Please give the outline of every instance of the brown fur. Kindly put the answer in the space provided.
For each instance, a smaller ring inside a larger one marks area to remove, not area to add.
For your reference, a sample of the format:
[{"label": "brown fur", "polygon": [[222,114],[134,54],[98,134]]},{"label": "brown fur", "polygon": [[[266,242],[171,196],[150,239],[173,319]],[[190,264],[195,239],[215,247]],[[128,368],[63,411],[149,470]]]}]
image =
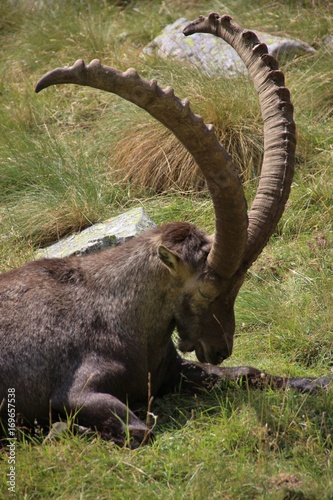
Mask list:
[{"label": "brown fur", "polygon": [[[100,430],[112,428],[115,424],[113,412],[125,420],[125,401],[134,404],[146,401],[148,373],[151,374],[152,394],[157,394],[170,378],[173,386],[180,378],[180,374],[169,367],[180,362],[170,339],[175,326],[179,325],[182,342],[188,342],[187,347],[194,349],[200,332],[200,318],[204,311],[208,312],[207,301],[195,296],[198,281],[205,270],[210,240],[192,224],[176,223],[154,229],[120,247],[84,257],[72,257],[61,259],[46,259],[26,264],[21,268],[0,275],[0,325],[1,345],[0,368],[0,400],[6,397],[8,387],[16,386],[16,410],[31,421],[48,419],[50,403],[54,412],[63,416],[65,410],[72,413],[82,406],[79,416],[80,423]],[[160,246],[166,247],[175,259],[177,269],[170,269],[161,260],[157,252]],[[211,317],[212,338],[222,352],[225,347],[218,323]],[[91,404],[92,410],[87,402],[89,398],[101,400]],[[118,438],[120,430],[116,424]]]},{"label": "brown fur", "polygon": [[[221,292],[219,278],[207,268],[207,257],[211,243],[209,238],[193,225],[185,223],[173,223],[151,230],[119,247],[83,257],[71,257],[60,259],[46,259],[26,264],[21,268],[0,275],[0,398],[3,402],[1,415],[5,428],[8,388],[14,388],[16,395],[16,412],[24,417],[30,424],[36,419],[41,423],[49,420],[50,408],[55,419],[78,412],[78,420],[81,425],[100,431],[103,436],[122,444],[126,434],[126,422],[134,445],[146,439],[149,430],[127,406],[133,407],[146,402],[148,397],[148,373],[151,381],[151,396],[160,395],[171,390],[181,381],[183,387],[207,387],[220,379],[246,375],[256,381],[260,380],[261,373],[253,369],[222,369],[185,361],[180,358],[171,340],[173,329],[178,328],[180,339],[179,345],[182,350],[195,350],[200,360],[217,363],[231,354],[234,328],[233,303],[237,289],[234,294],[231,288]],[[287,382],[279,378],[276,383],[281,386]]]}]

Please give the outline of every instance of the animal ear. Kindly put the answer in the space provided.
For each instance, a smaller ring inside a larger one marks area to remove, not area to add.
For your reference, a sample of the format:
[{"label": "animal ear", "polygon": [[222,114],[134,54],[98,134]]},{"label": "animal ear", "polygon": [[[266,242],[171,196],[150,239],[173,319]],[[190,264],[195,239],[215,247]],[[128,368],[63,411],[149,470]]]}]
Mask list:
[{"label": "animal ear", "polygon": [[180,266],[182,262],[181,258],[177,253],[170,250],[161,244],[158,248],[158,255],[163,264],[167,267],[172,275],[176,276],[179,274]]}]

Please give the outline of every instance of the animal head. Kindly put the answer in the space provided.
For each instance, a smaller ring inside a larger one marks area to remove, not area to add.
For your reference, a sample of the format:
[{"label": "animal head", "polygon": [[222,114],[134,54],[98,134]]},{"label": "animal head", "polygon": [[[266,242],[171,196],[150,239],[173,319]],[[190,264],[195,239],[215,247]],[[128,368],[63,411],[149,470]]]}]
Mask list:
[{"label": "animal head", "polygon": [[161,261],[175,279],[183,280],[184,286],[176,302],[175,320],[179,331],[181,351],[194,351],[201,362],[219,363],[231,354],[235,327],[234,302],[247,270],[259,255],[273,232],[283,212],[289,193],[294,171],[295,127],[293,120],[293,110],[288,90],[284,85],[284,78],[275,59],[268,54],[267,47],[261,43],[253,32],[243,30],[228,17],[213,13],[206,17],[201,17],[187,26],[184,31],[185,36],[200,32],[210,33],[222,38],[234,48],[247,66],[258,94],[264,123],[264,156],[258,188],[249,214],[239,174],[239,169],[217,138],[212,125],[206,125],[202,118],[191,111],[188,100],[182,100],[175,96],[172,88],[161,89],[155,80],[147,81],[142,79],[133,68],[123,72],[104,66],[97,59],[86,65],[81,59],[70,67],[55,69],[41,78],[36,87],[36,93],[50,85],[68,83],[90,86],[114,93],[144,109],[172,131],[194,157],[204,176],[213,202],[215,214],[215,232],[212,238],[208,238],[196,229],[186,231],[183,226],[176,225],[165,230],[157,251]]},{"label": "animal head", "polygon": [[234,302],[237,292],[232,290],[212,269],[208,263],[208,259],[214,240],[192,224],[186,223],[174,223],[162,226],[158,229],[159,235],[159,243],[157,247],[158,257],[170,274],[169,287],[178,282],[180,286],[176,288],[175,307],[175,320],[179,336],[179,349],[184,352],[195,351],[199,361],[219,364],[232,353],[233,337],[235,327],[234,310]]}]

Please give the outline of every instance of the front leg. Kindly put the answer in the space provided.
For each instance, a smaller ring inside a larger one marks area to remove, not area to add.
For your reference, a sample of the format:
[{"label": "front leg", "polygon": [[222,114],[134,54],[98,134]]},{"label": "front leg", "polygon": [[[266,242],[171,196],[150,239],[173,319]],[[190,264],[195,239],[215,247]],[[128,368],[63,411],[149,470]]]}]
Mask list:
[{"label": "front leg", "polygon": [[[150,440],[152,434],[148,426],[136,416],[126,403],[128,393],[133,392],[133,384],[130,376],[121,362],[115,363],[93,353],[90,358],[87,357],[84,361],[70,377],[71,385],[66,381],[58,387],[51,396],[51,405],[52,415],[56,418],[65,414],[74,417],[75,423],[99,433],[103,439],[111,440],[120,446],[126,445],[132,448],[136,448],[142,443]],[[128,395],[129,402],[132,399]]]},{"label": "front leg", "polygon": [[308,378],[293,378],[274,376],[252,367],[224,367],[209,365],[182,359],[180,360],[181,386],[182,389],[193,392],[200,390],[214,388],[222,382],[235,382],[245,384],[249,386],[262,388],[267,387],[282,389],[289,387],[296,390],[309,393],[314,392],[318,389],[327,389],[332,381],[332,377]]},{"label": "front leg", "polygon": [[[97,431],[103,439],[111,440],[120,446],[126,445],[133,449],[150,440],[152,436],[150,429],[123,403],[117,398],[108,393],[94,392],[87,390],[82,392],[79,397],[71,397],[67,404],[65,405],[67,414],[74,415],[77,422],[87,430]],[[52,413],[61,415],[64,411],[64,404],[52,401]]]}]

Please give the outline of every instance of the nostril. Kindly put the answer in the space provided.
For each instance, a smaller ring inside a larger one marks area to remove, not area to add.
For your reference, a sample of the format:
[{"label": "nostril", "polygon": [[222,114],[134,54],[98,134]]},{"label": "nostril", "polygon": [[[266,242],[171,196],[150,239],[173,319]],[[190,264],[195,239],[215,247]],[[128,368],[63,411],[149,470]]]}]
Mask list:
[{"label": "nostril", "polygon": [[221,364],[225,359],[228,359],[226,358],[228,357],[223,354],[219,352],[216,353],[217,360],[217,364]]}]

